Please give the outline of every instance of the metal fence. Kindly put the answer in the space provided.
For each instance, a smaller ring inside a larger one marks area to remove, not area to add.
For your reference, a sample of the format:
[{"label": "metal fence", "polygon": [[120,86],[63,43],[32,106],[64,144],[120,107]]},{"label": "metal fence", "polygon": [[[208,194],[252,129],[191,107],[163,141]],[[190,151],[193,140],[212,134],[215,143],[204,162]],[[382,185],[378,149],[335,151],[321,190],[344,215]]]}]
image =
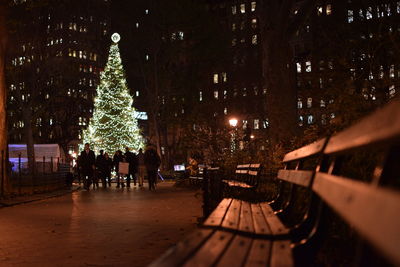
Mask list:
[{"label": "metal fence", "polygon": [[11,194],[21,194],[40,191],[47,191],[63,187],[65,185],[67,173],[70,173],[70,164],[63,159],[50,157],[50,158],[43,157],[41,161],[34,161],[34,167],[29,166],[27,159],[20,156],[16,159],[10,160],[6,155],[5,151],[0,151],[0,159],[1,163],[0,165],[1,169],[0,196],[4,196],[6,187],[5,174],[7,173],[9,183],[7,187]]}]

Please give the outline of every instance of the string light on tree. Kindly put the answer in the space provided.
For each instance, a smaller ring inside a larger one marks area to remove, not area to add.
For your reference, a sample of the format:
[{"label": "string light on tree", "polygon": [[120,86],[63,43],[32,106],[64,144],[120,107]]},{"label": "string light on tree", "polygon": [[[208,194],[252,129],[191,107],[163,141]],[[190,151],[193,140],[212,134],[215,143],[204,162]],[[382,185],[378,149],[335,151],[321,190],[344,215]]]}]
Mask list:
[{"label": "string light on tree", "polygon": [[114,33],[111,37],[113,43],[110,48],[108,60],[105,68],[100,77],[100,83],[97,89],[97,95],[94,101],[94,113],[87,129],[83,131],[83,143],[90,143],[95,151],[103,150],[111,154],[117,150],[122,150],[126,147],[130,147],[133,150],[138,150],[144,144],[135,116],[135,110],[132,106],[133,100],[129,92],[127,85],[119,51],[118,44],[121,38],[118,33]]}]

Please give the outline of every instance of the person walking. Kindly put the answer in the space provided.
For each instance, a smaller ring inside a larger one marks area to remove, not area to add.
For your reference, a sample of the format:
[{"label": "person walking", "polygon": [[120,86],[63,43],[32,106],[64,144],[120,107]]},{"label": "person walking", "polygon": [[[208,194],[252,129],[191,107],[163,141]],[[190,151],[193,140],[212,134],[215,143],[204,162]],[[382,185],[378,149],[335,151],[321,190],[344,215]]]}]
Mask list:
[{"label": "person walking", "polygon": [[89,143],[86,143],[83,150],[80,155],[79,164],[80,168],[80,172],[82,176],[84,184],[84,189],[89,190],[93,177],[95,169],[95,155],[94,151],[90,150],[90,146]]},{"label": "person walking", "polygon": [[155,185],[157,177],[158,171],[159,165],[160,167],[161,160],[155,149],[153,147],[149,146],[146,150],[144,154],[144,161],[147,172],[149,185],[149,190],[155,190]]},{"label": "person walking", "polygon": [[95,184],[97,184],[97,188],[99,187],[98,183],[99,179],[101,180],[103,189],[104,188],[108,187],[107,186],[105,179],[106,171],[106,165],[104,153],[104,150],[100,150],[100,154],[96,157],[96,166],[97,174],[95,178]]},{"label": "person walking", "polygon": [[111,187],[111,172],[113,168],[113,162],[111,158],[109,156],[107,152],[104,155],[104,165],[105,163],[104,169],[105,173],[104,174],[105,183],[107,184],[108,182],[108,186]]},{"label": "person walking", "polygon": [[131,151],[130,152],[128,147],[126,147],[125,150],[125,159],[128,164],[129,162],[129,168],[127,176],[127,180],[126,180],[128,189],[130,187],[131,175],[134,183],[134,186],[136,186],[136,175],[138,167],[138,162],[137,155]]},{"label": "person walking", "polygon": [[124,156],[123,158],[122,152],[121,150],[117,150],[113,158],[113,162],[117,177],[117,188],[124,187],[124,179],[119,172],[119,163],[124,161]]},{"label": "person walking", "polygon": [[146,171],[145,163],[144,162],[144,154],[142,148],[140,148],[137,156],[138,162],[138,179],[139,187],[143,187],[145,173]]}]

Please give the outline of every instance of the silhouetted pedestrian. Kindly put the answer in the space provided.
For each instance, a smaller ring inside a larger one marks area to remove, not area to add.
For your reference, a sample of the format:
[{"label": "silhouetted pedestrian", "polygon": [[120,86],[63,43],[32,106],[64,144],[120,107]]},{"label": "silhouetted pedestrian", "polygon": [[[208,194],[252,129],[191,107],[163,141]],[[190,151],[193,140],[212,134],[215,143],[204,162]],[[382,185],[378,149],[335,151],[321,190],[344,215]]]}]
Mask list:
[{"label": "silhouetted pedestrian", "polygon": [[119,163],[124,161],[124,156],[123,158],[122,152],[121,150],[117,150],[113,158],[113,162],[117,177],[117,188],[121,187],[120,186],[124,187],[124,181],[119,172]]},{"label": "silhouetted pedestrian", "polygon": [[131,151],[130,152],[128,147],[126,147],[125,150],[125,159],[128,164],[129,162],[129,168],[126,181],[127,183],[127,187],[130,187],[131,176],[132,177],[134,184],[135,187],[136,185],[136,175],[138,167],[138,162],[137,155]]},{"label": "silhouetted pedestrian", "polygon": [[97,174],[96,178],[97,182],[97,188],[98,186],[98,180],[100,179],[102,183],[103,188],[106,188],[107,186],[105,178],[106,172],[106,168],[107,168],[105,159],[104,154],[104,150],[99,150],[100,154],[97,156],[96,161],[96,166]]},{"label": "silhouetted pedestrian", "polygon": [[90,150],[90,146],[89,143],[86,143],[83,151],[81,152],[79,162],[80,169],[84,184],[84,189],[89,190],[90,185],[91,185],[95,169],[95,156],[94,151]]},{"label": "silhouetted pedestrian", "polygon": [[144,154],[144,162],[146,167],[148,178],[149,186],[149,190],[155,190],[155,185],[157,177],[158,171],[159,165],[160,167],[161,160],[155,149],[153,147],[149,146],[146,150]]},{"label": "silhouetted pedestrian", "polygon": [[107,152],[104,154],[105,166],[105,182],[108,183],[109,187],[111,187],[111,172],[113,168],[113,162],[111,158],[109,156]]}]

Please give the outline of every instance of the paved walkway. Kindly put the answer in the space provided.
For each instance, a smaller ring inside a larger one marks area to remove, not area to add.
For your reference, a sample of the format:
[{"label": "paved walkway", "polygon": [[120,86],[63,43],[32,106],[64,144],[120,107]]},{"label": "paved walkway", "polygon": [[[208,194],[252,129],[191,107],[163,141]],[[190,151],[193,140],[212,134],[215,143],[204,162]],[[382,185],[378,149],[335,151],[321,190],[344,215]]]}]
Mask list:
[{"label": "paved walkway", "polygon": [[79,191],[62,196],[11,207],[0,209],[0,266],[145,266],[160,255],[190,232],[196,228],[197,218],[201,216],[201,197],[200,192],[174,187],[172,182],[160,183],[156,192],[151,192],[146,189],[133,188],[129,189],[103,189],[87,191]]}]

